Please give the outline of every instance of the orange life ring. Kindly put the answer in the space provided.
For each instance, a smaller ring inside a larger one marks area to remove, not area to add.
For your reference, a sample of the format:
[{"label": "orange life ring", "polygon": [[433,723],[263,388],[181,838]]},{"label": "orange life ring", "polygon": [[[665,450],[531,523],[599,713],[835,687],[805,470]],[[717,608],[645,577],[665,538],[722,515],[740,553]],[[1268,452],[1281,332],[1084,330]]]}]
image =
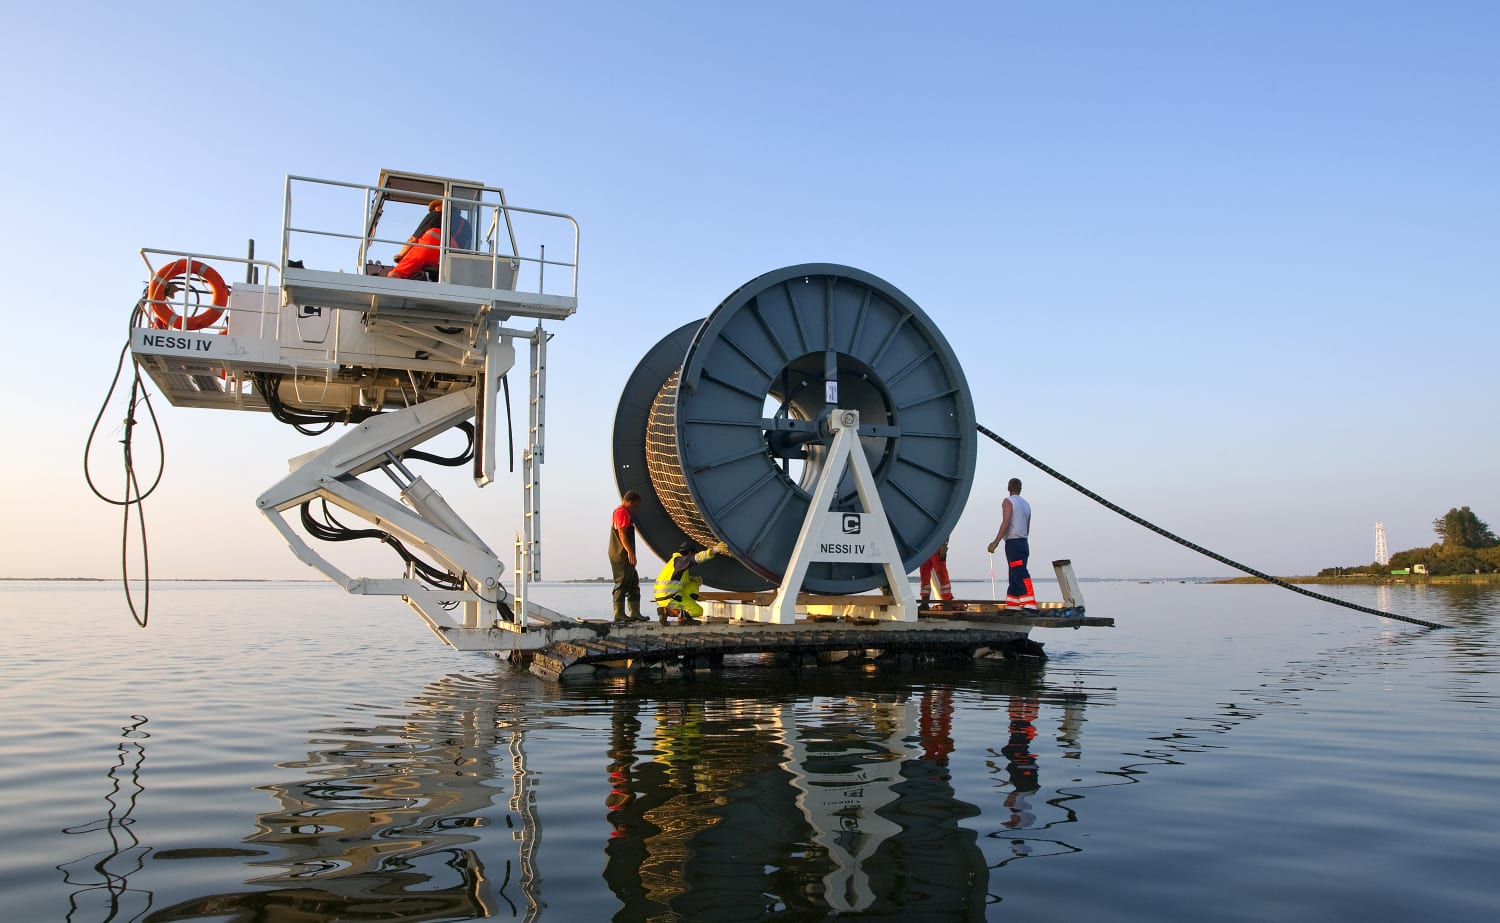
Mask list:
[{"label": "orange life ring", "polygon": [[[222,315],[228,299],[229,289],[220,274],[210,266],[198,260],[180,259],[165,266],[154,275],[149,284],[147,298],[154,320],[152,326],[162,329],[199,330],[216,322]],[[168,297],[168,285],[174,279],[185,274],[200,279],[210,287],[213,306],[186,317],[177,316]]]}]

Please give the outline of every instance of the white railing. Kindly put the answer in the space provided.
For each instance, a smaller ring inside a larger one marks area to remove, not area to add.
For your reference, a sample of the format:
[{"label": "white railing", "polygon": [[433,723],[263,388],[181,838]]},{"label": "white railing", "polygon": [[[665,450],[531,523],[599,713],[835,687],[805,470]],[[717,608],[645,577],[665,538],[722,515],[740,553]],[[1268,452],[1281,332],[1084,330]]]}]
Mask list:
[{"label": "white railing", "polygon": [[[506,204],[503,189],[465,185],[474,197],[430,195],[421,198],[444,201],[439,265],[448,266],[450,253],[467,259],[488,258],[490,288],[512,288],[517,291],[577,297],[579,234],[577,221],[566,214]],[[286,179],[281,259],[284,266],[289,259],[299,260],[306,268],[369,274],[385,266],[371,259],[372,248],[388,245],[397,249],[408,244],[407,237],[375,232],[376,226],[393,218],[384,213],[393,195],[414,196],[418,193],[294,175]],[[469,213],[465,234],[475,235],[469,246],[452,247],[457,215]],[[358,195],[358,204],[340,200],[339,190]],[[518,224],[523,238],[534,237],[524,244],[533,252],[523,253],[518,238]],[[549,267],[556,292],[546,292]],[[559,274],[566,278],[560,287],[555,279]],[[548,258],[548,244],[552,244],[553,256]],[[560,248],[565,257],[556,258]]]}]

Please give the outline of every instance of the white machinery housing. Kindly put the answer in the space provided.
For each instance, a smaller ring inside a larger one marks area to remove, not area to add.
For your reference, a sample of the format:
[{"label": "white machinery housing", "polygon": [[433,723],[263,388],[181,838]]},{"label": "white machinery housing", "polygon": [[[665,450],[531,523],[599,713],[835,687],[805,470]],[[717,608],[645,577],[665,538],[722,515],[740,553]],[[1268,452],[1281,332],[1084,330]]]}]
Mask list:
[{"label": "white machinery housing", "polygon": [[[554,616],[525,600],[527,582],[540,578],[540,465],[543,460],[547,334],[541,322],[568,318],[577,308],[578,227],[568,215],[509,205],[502,190],[474,182],[386,170],[373,187],[295,176],[287,177],[279,260],[243,258],[143,248],[150,280],[132,322],[131,347],[137,360],[173,405],[270,412],[302,429],[344,421],[355,425],[334,443],[291,461],[292,473],[262,495],[258,504],[300,558],[352,593],[401,596],[446,643],[465,650],[541,647],[548,639],[523,637],[528,619]],[[530,360],[526,441],[521,457],[525,496],[524,536],[517,540],[514,600],[502,582],[504,567],[489,546],[403,461],[419,444],[455,426],[471,426],[473,478],[482,487],[494,479],[504,378],[516,362],[516,342],[526,343]],[[406,573],[395,579],[352,578],[315,551],[289,523],[286,514],[317,501],[343,510],[387,535],[407,560]],[[371,251],[410,243],[381,227],[421,216],[439,218],[426,278],[397,278]],[[395,482],[403,504],[359,479],[378,468]],[[230,286],[223,277],[231,267],[245,276]]]}]

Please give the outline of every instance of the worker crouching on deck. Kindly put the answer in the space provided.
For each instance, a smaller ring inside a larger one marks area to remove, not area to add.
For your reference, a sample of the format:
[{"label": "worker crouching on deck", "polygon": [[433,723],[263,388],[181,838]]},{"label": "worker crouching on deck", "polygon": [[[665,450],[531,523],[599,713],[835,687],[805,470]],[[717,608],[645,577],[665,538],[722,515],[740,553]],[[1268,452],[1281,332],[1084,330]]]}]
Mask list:
[{"label": "worker crouching on deck", "polygon": [[688,540],[682,544],[666,563],[656,579],[654,590],[659,622],[666,625],[670,616],[678,616],[681,624],[695,624],[704,612],[697,599],[703,580],[690,571],[694,566],[705,562],[717,555],[728,554],[727,544],[720,542],[711,548],[700,550],[697,544]]}]

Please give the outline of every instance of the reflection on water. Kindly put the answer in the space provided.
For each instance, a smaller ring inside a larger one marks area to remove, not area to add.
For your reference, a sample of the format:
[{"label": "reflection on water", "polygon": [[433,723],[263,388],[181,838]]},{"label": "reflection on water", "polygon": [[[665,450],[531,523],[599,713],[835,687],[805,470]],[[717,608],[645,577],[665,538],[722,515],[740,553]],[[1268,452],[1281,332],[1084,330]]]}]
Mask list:
[{"label": "reflection on water", "polygon": [[[1041,666],[993,668],[915,683],[910,675],[872,677],[834,669],[796,676],[714,676],[690,682],[619,679],[560,691],[546,704],[526,700],[506,667],[490,675],[451,675],[431,684],[398,716],[328,728],[310,735],[306,755],[276,764],[303,777],[260,786],[276,806],[257,815],[238,843],[204,849],[157,851],[151,858],[178,861],[239,856],[254,873],[244,889],[203,895],[152,910],[152,894],[129,886],[152,850],[135,839],[130,816],[142,787],[144,717],[127,727],[111,770],[108,817],[63,832],[109,837],[109,847],[61,867],[84,919],[259,921],[538,919],[546,906],[545,869],[589,862],[573,843],[573,855],[548,856],[541,848],[545,820],[528,761],[528,735],[542,734],[551,744],[596,717],[607,738],[558,774],[571,789],[592,775],[603,803],[594,802],[603,882],[617,903],[602,915],[619,920],[817,918],[840,914],[978,921],[1000,900],[994,874],[1013,862],[1081,852],[1065,835],[1090,789],[1142,782],[1148,772],[1221,745],[1211,739],[1299,699],[1312,685],[1350,671],[1348,651],[1330,663],[1294,662],[1239,698],[1163,733],[1091,782],[1043,788],[1037,749],[1055,746],[1058,759],[1082,759],[1086,705],[1111,691],[1047,685]],[[954,759],[987,768],[994,800],[958,795]],[[971,723],[958,743],[954,718],[981,714],[991,739],[977,739]],[[1381,642],[1397,648],[1418,643],[1414,634]]]},{"label": "reflection on water", "polygon": [[[914,900],[946,919],[982,918],[988,872],[972,831],[958,828],[957,820],[979,815],[978,809],[955,798],[945,762],[951,750],[951,689],[928,689],[914,697],[908,693],[838,695],[785,701],[733,697],[709,702],[624,700],[617,703],[609,771],[612,786],[606,808],[613,829],[607,847],[606,879],[622,905],[621,920],[673,913],[692,919],[722,916],[729,907],[753,917],[790,910],[895,911]],[[655,732],[642,740],[648,722]]]},{"label": "reflection on water", "polygon": [[122,740],[117,747],[117,762],[106,772],[110,788],[105,796],[107,806],[106,817],[85,824],[64,828],[62,834],[84,836],[91,847],[107,839],[108,847],[57,867],[71,890],[66,920],[136,920],[151,907],[152,892],[130,888],[129,877],[142,871],[149,848],[141,845],[132,829],[137,799],[144,790],[140,774],[145,761],[145,741],[151,735],[142,729],[148,720],[145,716],[133,715],[130,722],[121,729]]},{"label": "reflection on water", "polygon": [[[252,864],[276,870],[251,881],[258,889],[206,896],[157,911],[147,921],[187,920],[208,917],[230,921],[386,919],[421,921],[508,917],[533,919],[540,910],[533,853],[541,832],[528,784],[520,708],[484,677],[458,676],[434,683],[401,724],[330,728],[311,739],[308,758],[278,764],[279,768],[307,770],[307,780],[263,786],[280,806],[257,817],[254,831],[242,840],[265,856]],[[481,856],[484,829],[496,821],[497,813],[507,826],[518,831],[519,850],[499,861]]]},{"label": "reflection on water", "polygon": [[[983,811],[956,796],[951,773],[955,686],[917,686],[900,677],[884,683],[829,670],[783,691],[719,680],[651,684],[624,680],[543,706],[521,701],[503,676],[451,676],[430,685],[400,721],[331,728],[313,735],[307,757],[277,764],[307,774],[301,781],[264,785],[278,807],[259,815],[239,847],[263,873],[246,890],[206,895],[154,911],[145,920],[396,919],[411,921],[494,918],[535,919],[543,908],[541,833],[543,824],[526,759],[526,734],[563,727],[579,708],[608,703],[608,741],[596,758],[604,796],[598,831],[605,884],[619,901],[615,919],[720,919],[855,913],[893,916],[918,906],[933,919],[980,920],[989,902],[989,867],[970,821]],[[1057,744],[1077,757],[1084,695],[1043,690],[1041,670],[1033,667],[960,692],[986,708],[1007,707],[1009,736],[989,742],[987,751],[1002,760],[1003,835],[1013,838],[1013,857],[1028,855],[1039,781],[1032,745],[1040,700],[1067,700]]]}]

